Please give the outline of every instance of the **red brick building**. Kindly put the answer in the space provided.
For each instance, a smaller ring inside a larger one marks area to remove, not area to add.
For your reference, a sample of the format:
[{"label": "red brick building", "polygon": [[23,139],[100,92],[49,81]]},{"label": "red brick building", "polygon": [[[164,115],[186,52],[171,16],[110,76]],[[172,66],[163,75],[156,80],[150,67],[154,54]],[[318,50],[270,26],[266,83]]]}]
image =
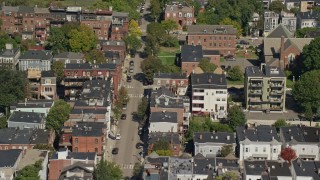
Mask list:
[{"label": "red brick building", "polygon": [[157,88],[159,88],[163,86],[168,88],[170,90],[177,95],[182,95],[180,96],[186,95],[187,89],[189,85],[188,78],[186,73],[160,73],[160,72],[154,74],[153,86]]},{"label": "red brick building", "polygon": [[99,40],[108,40],[109,38],[109,31],[112,21],[112,9],[108,9],[110,10],[93,10],[95,11],[87,10],[83,10],[81,14],[80,19],[81,24],[84,24],[92,28],[94,32]]},{"label": "red brick building", "polygon": [[236,46],[236,36],[237,32],[235,28],[232,27],[234,26],[228,25],[189,25],[191,26],[187,26],[187,44],[190,45],[202,45],[202,49],[205,50],[215,50],[219,51],[220,55],[224,56],[229,54],[233,55],[235,54]]},{"label": "red brick building", "polygon": [[181,53],[180,64],[182,72],[186,73],[188,76],[195,71],[199,64],[201,60],[205,58],[207,59],[212,63],[218,66],[220,66],[220,55],[219,51],[215,50],[203,50],[203,46],[199,45],[183,45],[181,49]]},{"label": "red brick building", "polygon": [[29,149],[33,149],[35,145],[40,144],[52,146],[54,141],[55,135],[54,131],[47,130],[41,129],[25,129],[7,128],[3,128],[5,129],[0,129],[0,137],[1,141],[0,146],[0,150],[18,149],[22,149],[24,150]]},{"label": "red brick building", "polygon": [[74,152],[70,152],[66,149],[62,149],[58,152],[54,152],[52,156],[49,160],[48,171],[48,180],[57,180],[64,171],[64,169],[65,169],[71,166],[78,165],[79,165],[86,168],[84,169],[88,169],[92,171],[97,163],[97,157],[96,153],[90,152],[77,152],[79,153]]},{"label": "red brick building", "polygon": [[115,94],[115,98],[117,98],[117,94],[119,86],[121,81],[122,75],[121,64],[108,63],[102,64],[90,64],[87,63],[83,64],[66,64],[66,68],[64,70],[64,76],[65,94],[68,98],[69,97],[73,96],[74,98],[76,92],[81,90],[84,82],[90,79],[105,79],[109,77],[112,77],[113,82],[113,86]]},{"label": "red brick building", "polygon": [[179,27],[178,29],[181,30],[185,26],[194,24],[196,21],[196,19],[194,15],[194,9],[193,7],[189,7],[181,4],[175,4],[171,5],[167,5],[165,9],[164,18],[166,20],[172,19],[173,20],[177,23]]},{"label": "red brick building", "polygon": [[77,122],[76,124],[71,127],[64,127],[62,130],[59,143],[59,146],[72,149],[72,152],[94,152],[98,154],[96,155],[102,155],[104,151],[104,146],[106,134],[106,127],[104,123],[102,122]]},{"label": "red brick building", "polygon": [[129,26],[129,18],[128,13],[118,12],[113,12],[112,15],[112,20],[111,33],[110,40],[122,40],[128,33],[129,29],[128,24]]},{"label": "red brick building", "polygon": [[126,46],[124,41],[120,40],[113,40],[115,41],[109,40],[111,41],[101,41],[99,45],[101,46],[98,48],[105,52],[117,52],[119,53],[119,57],[122,63],[125,60],[126,56]]}]

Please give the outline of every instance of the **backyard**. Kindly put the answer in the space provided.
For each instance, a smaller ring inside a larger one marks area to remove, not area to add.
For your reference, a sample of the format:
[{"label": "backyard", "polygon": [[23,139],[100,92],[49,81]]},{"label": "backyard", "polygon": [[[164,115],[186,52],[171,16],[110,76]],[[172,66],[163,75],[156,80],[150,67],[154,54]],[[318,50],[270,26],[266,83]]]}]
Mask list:
[{"label": "backyard", "polygon": [[250,50],[247,51],[247,53],[246,55],[244,50],[240,50],[242,51],[237,51],[236,54],[236,58],[241,58],[254,59],[258,59],[258,57],[255,52],[253,52]]},{"label": "backyard", "polygon": [[162,64],[167,65],[174,65],[176,60],[176,54],[180,52],[180,49],[178,48],[169,48],[161,47],[158,55],[159,58],[162,62]]}]

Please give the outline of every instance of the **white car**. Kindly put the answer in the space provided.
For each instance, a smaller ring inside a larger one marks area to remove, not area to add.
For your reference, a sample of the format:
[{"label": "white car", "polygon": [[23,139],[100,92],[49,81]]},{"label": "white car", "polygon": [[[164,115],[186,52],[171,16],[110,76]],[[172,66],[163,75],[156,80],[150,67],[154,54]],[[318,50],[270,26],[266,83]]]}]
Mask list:
[{"label": "white car", "polygon": [[250,40],[258,40],[258,37],[252,37],[250,38],[248,39]]},{"label": "white car", "polygon": [[120,134],[116,134],[116,140],[120,140],[121,139],[121,135]]}]

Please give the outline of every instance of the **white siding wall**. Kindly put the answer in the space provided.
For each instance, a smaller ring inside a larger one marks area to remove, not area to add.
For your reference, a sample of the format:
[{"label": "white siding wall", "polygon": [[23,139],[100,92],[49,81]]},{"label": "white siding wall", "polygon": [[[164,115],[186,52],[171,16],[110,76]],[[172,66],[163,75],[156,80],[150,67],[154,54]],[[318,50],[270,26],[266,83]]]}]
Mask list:
[{"label": "white siding wall", "polygon": [[316,156],[315,160],[319,160],[319,148],[317,144],[296,144],[298,145],[293,145],[292,147],[296,152],[296,153],[299,158],[299,155],[312,155]]},{"label": "white siding wall", "polygon": [[[252,142],[252,144],[240,144],[240,150],[239,148],[240,154],[240,161],[247,159],[255,154],[263,154],[267,156],[267,160],[277,160],[279,155],[281,151],[281,144],[273,146],[267,143],[260,143]],[[274,149],[276,149],[275,153],[274,154]],[[245,151],[248,150],[248,152]]]}]

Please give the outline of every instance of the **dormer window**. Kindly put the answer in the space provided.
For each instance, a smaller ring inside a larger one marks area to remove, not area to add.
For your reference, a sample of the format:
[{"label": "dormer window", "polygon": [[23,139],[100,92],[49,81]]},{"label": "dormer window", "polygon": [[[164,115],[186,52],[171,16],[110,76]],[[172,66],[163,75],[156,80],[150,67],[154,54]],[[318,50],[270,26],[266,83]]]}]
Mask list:
[{"label": "dormer window", "polygon": [[204,31],[205,35],[207,32],[206,28]]}]

